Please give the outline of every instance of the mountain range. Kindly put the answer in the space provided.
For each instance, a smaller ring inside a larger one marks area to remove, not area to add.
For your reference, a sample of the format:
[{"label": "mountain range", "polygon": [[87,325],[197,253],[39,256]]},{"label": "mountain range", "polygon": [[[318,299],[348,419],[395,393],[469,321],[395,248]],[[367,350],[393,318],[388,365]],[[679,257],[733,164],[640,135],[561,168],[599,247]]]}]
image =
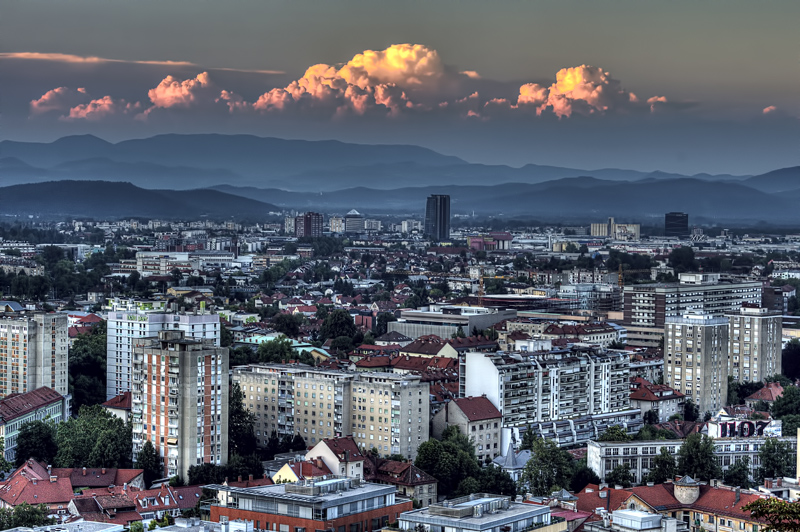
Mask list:
[{"label": "mountain range", "polygon": [[579,221],[583,222],[609,216],[625,219],[657,219],[670,210],[688,212],[693,219],[719,222],[800,224],[794,205],[800,197],[800,167],[782,168],[760,175],[691,175],[618,169],[588,170],[531,164],[518,168],[501,165],[475,164],[425,148],[406,145],[364,145],[330,141],[291,140],[243,135],[168,135],[111,143],[90,135],[65,137],[50,143],[0,141],[0,208],[0,212],[12,214],[39,213],[103,217],[148,216],[175,218],[202,215],[218,217],[262,217],[267,212],[284,209],[342,212],[355,208],[368,214],[392,213],[420,215],[428,194],[441,193],[451,194],[453,212]]}]

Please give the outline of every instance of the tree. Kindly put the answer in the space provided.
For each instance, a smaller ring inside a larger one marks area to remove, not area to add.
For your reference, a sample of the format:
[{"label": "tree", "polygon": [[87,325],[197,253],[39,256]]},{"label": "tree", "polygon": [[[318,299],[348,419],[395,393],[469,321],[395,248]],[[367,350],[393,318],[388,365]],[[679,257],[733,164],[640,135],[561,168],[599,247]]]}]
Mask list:
[{"label": "tree", "polygon": [[773,417],[780,419],[784,416],[800,413],[800,388],[793,386],[789,386],[784,389],[782,396],[776,399],[773,403],[771,410]]},{"label": "tree", "polygon": [[532,442],[531,457],[526,464],[521,476],[519,484],[521,489],[526,489],[536,496],[548,495],[557,488],[562,488],[567,486],[571,477],[571,456],[553,441],[537,437]]},{"label": "tree", "polygon": [[625,488],[631,487],[634,479],[629,467],[625,465],[621,464],[614,468],[611,472],[607,473],[605,479],[606,483],[614,486],[619,485]]},{"label": "tree", "polygon": [[687,399],[684,405],[683,418],[687,421],[696,421],[699,417],[699,411],[698,407],[691,399]]},{"label": "tree", "polygon": [[479,487],[477,492],[497,494],[511,496],[516,495],[517,490],[516,485],[510,475],[504,470],[500,468],[492,466],[488,466],[481,469],[478,479]]},{"label": "tree", "polygon": [[658,415],[655,410],[649,410],[645,412],[643,417],[645,424],[650,425],[654,425],[659,423],[659,419]]},{"label": "tree", "polygon": [[159,479],[164,476],[163,460],[159,453],[158,453],[150,440],[146,440],[136,457],[135,467],[139,469],[143,469],[143,476],[145,487],[148,488],[154,481]]},{"label": "tree", "polygon": [[747,490],[751,486],[750,477],[750,458],[746,456],[739,460],[738,460],[724,472],[724,483],[731,486],[736,486]]},{"label": "tree", "polygon": [[666,447],[661,447],[659,454],[654,457],[652,466],[646,478],[646,482],[652,482],[655,484],[660,484],[670,479],[674,479],[676,470],[676,463],[673,455],[670,453]]},{"label": "tree", "polygon": [[624,428],[618,425],[614,425],[608,427],[598,439],[598,441],[607,442],[618,442],[631,441],[633,438],[627,432]]},{"label": "tree", "polygon": [[292,338],[297,337],[300,333],[300,326],[302,322],[302,318],[297,317],[291,314],[276,314],[272,320],[272,328],[288,337]]},{"label": "tree", "polygon": [[0,509],[0,529],[5,530],[20,527],[33,528],[55,524],[56,520],[49,517],[50,511],[47,505],[43,504],[33,505],[24,502],[12,508],[6,508]]},{"label": "tree", "polygon": [[782,371],[785,376],[794,381],[800,377],[800,340],[795,338],[788,342],[782,351]]},{"label": "tree", "polygon": [[69,380],[69,388],[73,398],[71,403],[75,412],[85,405],[102,404],[106,399],[105,395],[107,347],[106,322],[100,322],[93,327],[90,332],[78,335],[73,344],[69,349],[69,362],[68,366]]},{"label": "tree", "polygon": [[[439,480],[439,490],[444,496],[460,493],[460,489],[465,489],[476,486],[472,481],[466,484],[462,483],[470,477],[480,485],[481,479],[481,469],[474,452],[474,448],[470,440],[455,426],[447,428],[443,433],[441,441],[432,439],[420,445],[415,462],[416,466]],[[503,481],[487,476],[484,480],[489,483],[501,483]]]},{"label": "tree", "polygon": [[221,347],[229,347],[233,344],[234,338],[233,333],[223,324],[221,324],[220,335],[220,343]]},{"label": "tree", "polygon": [[142,521],[132,522],[129,528],[129,532],[144,532],[144,528],[142,522],[140,522]]},{"label": "tree", "polygon": [[765,521],[768,525],[768,530],[779,532],[800,532],[800,504],[773,497],[768,498],[760,498],[753,501],[742,507],[742,510],[751,512],[751,517]]},{"label": "tree", "polygon": [[462,327],[461,328],[460,324],[456,331],[451,334],[452,338],[465,338],[466,336]]},{"label": "tree", "polygon": [[683,246],[673,249],[668,258],[669,266],[675,269],[676,273],[680,273],[690,271],[696,271],[698,267],[698,264],[695,258],[694,250],[690,247]]},{"label": "tree", "polygon": [[386,312],[380,312],[377,317],[376,324],[376,334],[380,336],[388,332],[388,323],[396,321],[396,317],[392,313]]},{"label": "tree", "polygon": [[323,322],[320,329],[320,336],[323,341],[336,338],[342,336],[346,336],[351,338],[356,335],[357,330],[352,318],[348,312],[340,309],[336,309],[329,313]]},{"label": "tree", "polygon": [[761,465],[757,472],[759,479],[768,478],[775,478],[789,476],[795,472],[795,453],[792,449],[791,444],[787,441],[781,441],[776,438],[767,438],[759,451],[759,458]]},{"label": "tree", "polygon": [[626,345],[622,342],[618,340],[614,340],[608,345],[608,349],[619,350],[624,350]]},{"label": "tree", "polygon": [[303,451],[307,449],[307,445],[305,440],[301,434],[297,433],[293,438],[291,444],[290,451],[298,451],[303,450]]},{"label": "tree", "polygon": [[0,436],[0,476],[5,473],[9,472],[15,465],[9,461],[5,459],[5,447],[4,438]]},{"label": "tree", "polygon": [[678,452],[678,473],[684,475],[689,475],[695,479],[707,481],[713,478],[720,478],[722,473],[720,468],[714,458],[714,447],[712,438],[698,433],[694,433],[687,437]]},{"label": "tree", "polygon": [[252,454],[256,451],[257,443],[257,439],[255,433],[255,425],[256,419],[253,413],[245,409],[244,403],[245,395],[238,383],[234,382],[230,387],[229,396],[229,428],[228,437],[229,457],[234,454],[238,454],[243,456]]},{"label": "tree", "polygon": [[578,466],[575,469],[569,484],[569,490],[576,493],[584,489],[589,484],[600,484],[601,480],[597,474],[586,464],[586,460],[585,458],[580,461]]},{"label": "tree", "polygon": [[83,406],[77,416],[59,424],[57,431],[58,451],[54,460],[57,467],[87,467],[128,468],[132,467],[132,433],[131,426],[98,405]]},{"label": "tree", "polygon": [[280,440],[278,436],[277,431],[273,430],[268,438],[267,443],[263,452],[265,456],[266,460],[270,460],[274,459],[275,454],[281,452],[280,445]]},{"label": "tree", "polygon": [[17,438],[16,461],[17,466],[21,465],[29,458],[49,464],[52,464],[58,450],[57,441],[57,432],[55,423],[48,420],[35,420],[24,423],[20,428]]}]

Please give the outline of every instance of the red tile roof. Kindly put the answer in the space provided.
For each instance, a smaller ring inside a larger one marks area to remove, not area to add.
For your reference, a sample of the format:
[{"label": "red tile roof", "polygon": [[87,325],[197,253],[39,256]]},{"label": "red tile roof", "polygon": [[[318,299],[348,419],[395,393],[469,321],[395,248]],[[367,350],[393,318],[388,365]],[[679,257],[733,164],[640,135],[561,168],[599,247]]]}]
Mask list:
[{"label": "red tile roof", "polygon": [[749,396],[744,400],[749,401],[757,401],[762,400],[768,402],[773,402],[778,398],[782,396],[784,390],[780,383],[776,382],[769,382],[759,390]]},{"label": "red tile roof", "polygon": [[25,415],[38,409],[62,400],[63,396],[54,390],[48,387],[42,387],[32,391],[20,394],[13,394],[8,396],[4,399],[0,400],[0,416],[6,423],[17,418]]},{"label": "red tile roof", "polygon": [[131,392],[123,392],[122,394],[115,397],[103,403],[102,406],[110,408],[129,410],[131,409],[132,401]]},{"label": "red tile roof", "polygon": [[313,478],[317,478],[331,474],[330,470],[325,464],[321,462],[317,464],[311,461],[303,461],[301,462],[296,462],[288,464],[290,468],[298,479]]},{"label": "red tile roof", "polygon": [[375,481],[381,483],[406,486],[411,486],[424,485],[438,483],[437,479],[409,462],[389,460],[377,457],[368,454],[364,464],[364,479],[367,481]]},{"label": "red tile roof", "polygon": [[340,460],[344,459],[345,451],[347,454],[347,461],[362,461],[364,458],[352,436],[343,436],[345,437],[331,438],[327,438],[322,440],[328,447]]},{"label": "red tile roof", "polygon": [[484,396],[478,397],[468,397],[453,400],[453,404],[457,406],[471,422],[483,420],[501,418],[503,414]]}]

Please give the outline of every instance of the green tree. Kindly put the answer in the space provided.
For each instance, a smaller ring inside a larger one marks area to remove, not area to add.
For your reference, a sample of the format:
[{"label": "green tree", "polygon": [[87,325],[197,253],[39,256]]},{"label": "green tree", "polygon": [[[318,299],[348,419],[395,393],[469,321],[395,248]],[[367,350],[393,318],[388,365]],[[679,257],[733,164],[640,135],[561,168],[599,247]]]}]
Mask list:
[{"label": "green tree", "polygon": [[[439,492],[445,496],[460,493],[460,489],[466,489],[475,485],[472,481],[462,484],[466,479],[471,478],[480,486],[481,478],[480,479],[481,469],[474,452],[474,447],[467,437],[462,434],[457,427],[453,426],[445,430],[440,441],[431,439],[420,446],[415,461],[415,465],[439,480]],[[486,477],[485,481],[501,483],[501,480]]]},{"label": "green tree", "polygon": [[678,473],[684,475],[689,475],[695,479],[707,481],[713,478],[720,478],[722,472],[714,457],[714,447],[712,438],[698,433],[694,433],[687,437],[678,452]]},{"label": "green tree", "polygon": [[229,419],[228,424],[229,428],[228,437],[229,457],[234,454],[238,454],[244,456],[252,454],[256,451],[257,445],[257,439],[255,433],[255,425],[256,419],[254,414],[246,409],[244,405],[245,395],[238,383],[234,382],[230,387],[229,392]]},{"label": "green tree", "polygon": [[330,312],[323,322],[320,328],[320,337],[322,341],[329,339],[333,339],[342,336],[353,338],[356,334],[357,330],[352,318],[348,312],[339,308]]},{"label": "green tree", "polygon": [[306,450],[307,446],[306,442],[302,435],[298,433],[293,437],[291,444],[290,450],[295,451]]},{"label": "green tree", "polygon": [[598,441],[607,442],[618,442],[631,441],[633,438],[627,432],[624,428],[618,425],[614,425],[608,427],[598,439]]},{"label": "green tree", "polygon": [[268,461],[274,459],[275,454],[281,452],[280,444],[280,440],[278,436],[277,431],[273,430],[268,438],[267,443],[264,450],[265,457]]},{"label": "green tree", "polygon": [[750,477],[750,458],[746,456],[739,460],[738,460],[724,472],[724,483],[731,486],[736,486],[747,490],[751,486]]},{"label": "green tree", "polygon": [[766,438],[765,443],[760,447],[759,454],[760,466],[757,473],[760,480],[766,478],[776,478],[792,475],[795,471],[795,453],[792,449],[791,444],[787,441],[781,441],[776,438]]},{"label": "green tree", "polygon": [[230,347],[233,343],[234,340],[233,333],[222,323],[220,333],[220,343],[221,347]]},{"label": "green tree", "polygon": [[388,332],[388,323],[396,321],[396,317],[392,313],[386,312],[380,312],[377,317],[376,322],[376,334],[380,336]]},{"label": "green tree", "polygon": [[507,472],[500,468],[496,467],[490,465],[481,469],[478,480],[479,487],[478,492],[513,496],[517,493],[516,485],[511,477]]},{"label": "green tree", "polygon": [[300,333],[300,326],[302,323],[302,317],[297,316],[290,314],[276,314],[272,320],[272,326],[276,331],[281,333],[290,338],[296,338]]},{"label": "green tree", "polygon": [[4,476],[2,474],[9,472],[15,465],[9,461],[5,459],[5,447],[4,438],[0,436],[0,476]]},{"label": "green tree", "polygon": [[570,480],[569,486],[569,490],[576,493],[584,489],[589,484],[600,484],[601,480],[597,474],[586,464],[586,459],[584,458],[579,463],[575,469]]},{"label": "green tree", "polygon": [[58,451],[54,460],[57,467],[87,467],[128,468],[132,467],[132,435],[131,426],[98,405],[83,406],[77,416],[59,424],[57,431]]},{"label": "green tree", "polygon": [[519,483],[521,489],[526,489],[536,496],[548,495],[557,488],[568,487],[572,474],[571,456],[564,450],[559,448],[554,441],[536,437],[532,442],[531,455],[523,470]]},{"label": "green tree", "polygon": [[789,386],[784,389],[782,396],[776,399],[773,403],[771,410],[773,417],[780,419],[784,416],[789,415],[795,415],[800,413],[800,388],[793,386]]},{"label": "green tree", "polygon": [[673,455],[668,450],[666,447],[661,447],[659,454],[654,457],[652,466],[646,478],[646,482],[652,482],[655,484],[660,484],[670,479],[674,479],[676,471],[676,463]]},{"label": "green tree", "polygon": [[767,498],[760,498],[753,501],[742,507],[742,510],[751,512],[751,517],[767,522],[767,530],[778,532],[800,532],[800,504],[793,502],[789,502],[778,498],[771,497]]},{"label": "green tree", "polygon": [[50,511],[48,507],[44,504],[32,505],[24,502],[12,508],[6,508],[0,509],[0,529],[6,530],[12,528],[22,527],[31,528],[55,524],[56,520],[49,517]]},{"label": "green tree", "polygon": [[155,480],[161,479],[164,475],[163,461],[161,456],[156,450],[153,444],[150,440],[146,440],[136,457],[135,467],[139,469],[143,469],[143,476],[145,487],[149,488]]},{"label": "green tree", "polygon": [[58,449],[57,442],[57,430],[54,422],[47,420],[35,420],[24,423],[20,428],[17,438],[16,461],[17,466],[22,465],[29,457],[52,465]]},{"label": "green tree", "polygon": [[647,410],[644,415],[643,418],[646,425],[654,425],[659,423],[659,419],[658,415],[655,410]]},{"label": "green tree", "polygon": [[625,488],[631,487],[634,479],[629,467],[621,464],[614,468],[611,472],[607,473],[605,480],[609,485],[615,486],[619,485]]},{"label": "green tree", "polygon": [[699,417],[699,411],[698,407],[691,399],[687,399],[684,404],[683,416],[684,420],[689,421],[697,421]]},{"label": "green tree", "polygon": [[353,350],[354,346],[352,337],[346,336],[338,336],[332,340],[330,346],[332,350],[338,353],[346,353]]},{"label": "green tree", "polygon": [[144,532],[144,527],[141,521],[131,523],[129,528],[129,532]]},{"label": "green tree", "polygon": [[800,340],[795,338],[788,342],[782,351],[782,371],[785,376],[794,381],[800,377]]},{"label": "green tree", "polygon": [[695,271],[698,269],[698,264],[695,258],[694,250],[690,247],[681,246],[681,247],[673,249],[673,251],[669,254],[668,261],[669,266],[675,269],[676,273]]},{"label": "green tree", "polygon": [[104,403],[106,399],[105,395],[107,348],[106,322],[100,322],[92,328],[90,332],[78,335],[73,344],[69,349],[69,362],[68,366],[69,380],[69,388],[72,395],[72,406],[75,411],[80,411],[81,407]]}]

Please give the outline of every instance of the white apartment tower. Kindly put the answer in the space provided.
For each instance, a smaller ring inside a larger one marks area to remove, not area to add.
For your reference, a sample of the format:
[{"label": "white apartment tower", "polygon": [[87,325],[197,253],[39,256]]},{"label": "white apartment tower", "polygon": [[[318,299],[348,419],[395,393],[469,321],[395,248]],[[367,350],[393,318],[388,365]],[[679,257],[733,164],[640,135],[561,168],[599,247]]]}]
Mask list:
[{"label": "white apartment tower", "polygon": [[782,369],[781,355],[782,351],[782,318],[780,314],[755,306],[742,306],[739,313],[728,315],[729,323],[729,347],[728,351],[729,373],[736,381],[758,382],[769,376],[781,373]]},{"label": "white apartment tower", "polygon": [[206,312],[167,312],[166,301],[148,301],[129,299],[115,299],[111,302],[107,323],[107,400],[131,390],[131,365],[133,349],[142,339],[156,337],[161,330],[183,331],[187,337],[198,339],[212,340],[216,346],[220,346],[220,324],[218,315]]},{"label": "white apartment tower", "polygon": [[189,467],[206,463],[226,464],[228,454],[228,376],[229,362],[228,349],[217,347],[212,340],[189,339],[183,331],[161,330],[156,337],[145,340],[134,349],[132,372],[132,399],[133,451],[135,457],[146,440],[150,440],[163,459],[165,477],[179,475],[187,479]]},{"label": "white apartment tower", "polygon": [[688,313],[681,317],[667,317],[665,326],[664,371],[666,384],[685,395],[687,400],[691,399],[698,407],[700,413],[709,412],[714,413],[724,406],[727,397],[728,357],[728,334],[729,320],[725,317],[715,317],[708,314]]},{"label": "white apartment tower", "polygon": [[45,313],[13,314],[0,317],[0,400],[11,394],[30,392],[44,386],[51,388],[63,396],[68,396],[68,322],[66,314]]}]

